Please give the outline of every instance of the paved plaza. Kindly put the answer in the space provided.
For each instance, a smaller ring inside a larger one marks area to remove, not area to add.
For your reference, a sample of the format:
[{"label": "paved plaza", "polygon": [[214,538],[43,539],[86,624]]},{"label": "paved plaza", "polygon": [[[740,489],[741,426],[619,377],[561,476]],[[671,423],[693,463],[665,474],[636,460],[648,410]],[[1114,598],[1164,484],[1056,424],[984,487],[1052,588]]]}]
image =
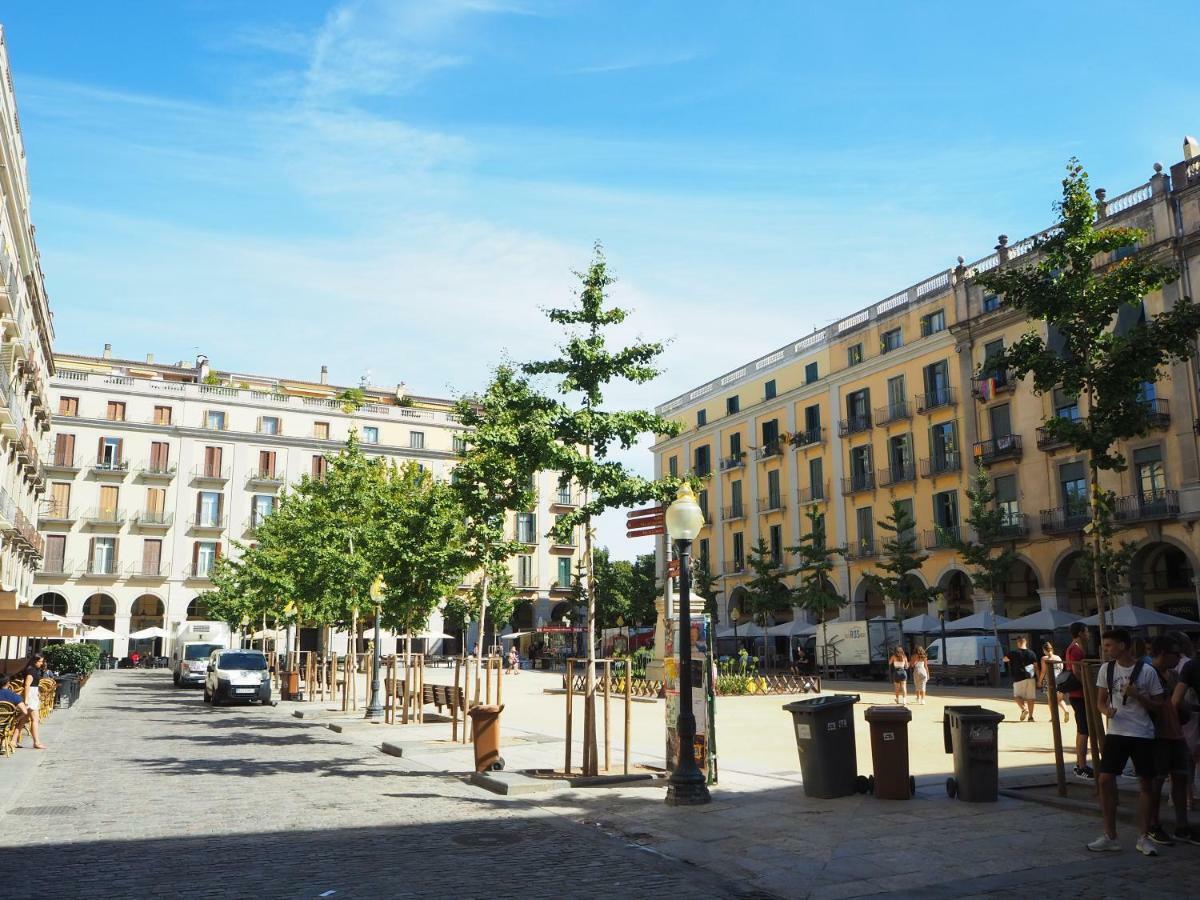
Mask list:
[{"label": "paved plaza", "polygon": [[[12,897],[303,897],[648,896],[670,891],[697,897],[1026,896],[1032,891],[1087,897],[1133,897],[1177,888],[1200,867],[1200,847],[1166,848],[1156,860],[1132,852],[1132,828],[1122,825],[1127,852],[1096,857],[1082,848],[1100,830],[1097,818],[1007,798],[995,804],[973,805],[947,799],[942,784],[950,758],[925,752],[915,800],[895,803],[864,796],[819,801],[805,798],[795,761],[766,769],[746,749],[757,743],[771,749],[789,726],[779,707],[790,698],[730,698],[723,703],[731,750],[711,806],[689,809],[666,808],[661,784],[563,789],[525,797],[503,797],[467,784],[463,776],[471,750],[448,745],[448,724],[369,726],[318,703],[212,709],[202,703],[199,692],[174,689],[166,672],[97,672],[75,708],[53,714],[47,734],[52,748],[30,765],[31,750],[19,751],[23,784],[0,797],[8,805],[0,821],[23,847],[3,852]],[[555,676],[526,674],[505,681],[505,754],[511,765],[536,765],[561,754],[561,697],[544,693]],[[635,739],[636,761],[653,764],[653,734]],[[636,704],[638,721],[661,723],[662,704]],[[400,759],[379,752],[382,740],[404,742],[409,749]],[[1021,737],[1005,751],[1015,761],[1023,745]],[[938,714],[918,706],[918,720]],[[317,717],[297,719],[297,708]],[[771,766],[775,749],[762,750]]]}]

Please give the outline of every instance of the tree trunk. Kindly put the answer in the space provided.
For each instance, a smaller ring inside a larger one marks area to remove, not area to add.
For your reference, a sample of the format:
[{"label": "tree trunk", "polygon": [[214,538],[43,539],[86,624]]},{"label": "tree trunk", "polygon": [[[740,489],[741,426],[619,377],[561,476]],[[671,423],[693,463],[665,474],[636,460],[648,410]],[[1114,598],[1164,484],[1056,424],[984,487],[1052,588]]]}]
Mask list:
[{"label": "tree trunk", "polygon": [[[594,622],[596,611],[596,600],[593,561],[593,534],[590,515],[584,522],[584,554],[587,583],[586,590],[587,608],[585,628],[586,652],[586,664],[584,711],[584,741],[583,756],[586,775],[598,775],[597,740],[595,725],[595,704],[596,698]],[[585,487],[583,498],[585,506],[590,502],[590,491]],[[589,465],[593,454],[590,443],[586,449]]]},{"label": "tree trunk", "polygon": [[482,582],[479,621],[479,632],[476,644],[476,662],[474,692],[476,702],[481,702],[479,697],[480,674],[486,623],[486,617],[488,602],[489,576],[485,565]]},{"label": "tree trunk", "polygon": [[1100,638],[1103,642],[1106,628],[1106,607],[1102,591],[1102,576],[1100,564],[1101,542],[1099,523],[1099,499],[1098,470],[1089,459],[1091,497],[1090,512],[1093,561],[1092,568],[1093,587],[1096,595]]}]

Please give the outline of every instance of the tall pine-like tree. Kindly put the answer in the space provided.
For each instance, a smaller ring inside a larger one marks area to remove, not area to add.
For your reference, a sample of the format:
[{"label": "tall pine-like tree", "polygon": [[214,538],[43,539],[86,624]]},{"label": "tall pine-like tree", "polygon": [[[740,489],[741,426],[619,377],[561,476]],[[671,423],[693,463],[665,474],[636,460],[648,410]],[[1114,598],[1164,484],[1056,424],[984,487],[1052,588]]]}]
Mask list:
[{"label": "tall pine-like tree", "polygon": [[[785,580],[789,573],[782,568],[781,561],[771,553],[766,541],[762,538],[750,549],[746,561],[754,576],[744,587],[743,607],[746,612],[750,613],[755,623],[765,631],[768,627],[768,621],[775,611],[789,608],[791,604],[791,592]],[[770,668],[774,662],[774,638],[768,635],[764,637],[767,664]]]},{"label": "tall pine-like tree", "polygon": [[[797,581],[792,593],[792,603],[816,617],[822,628],[822,646],[828,647],[827,632],[827,622],[831,614],[836,614],[848,603],[848,599],[838,593],[831,577],[835,566],[833,556],[844,556],[846,547],[827,547],[824,517],[818,510],[817,506],[813,504],[806,513],[809,523],[808,532],[801,536],[799,544],[787,549],[795,555]],[[827,677],[829,662],[828,658],[822,658],[822,664]]]},{"label": "tall pine-like tree", "polygon": [[902,623],[905,614],[919,604],[932,602],[937,598],[938,591],[923,584],[917,576],[928,556],[918,549],[915,531],[915,521],[903,501],[892,500],[891,513],[886,519],[877,521],[878,526],[893,536],[884,541],[882,555],[876,565],[878,572],[864,574],[864,579],[892,603],[897,623]]}]

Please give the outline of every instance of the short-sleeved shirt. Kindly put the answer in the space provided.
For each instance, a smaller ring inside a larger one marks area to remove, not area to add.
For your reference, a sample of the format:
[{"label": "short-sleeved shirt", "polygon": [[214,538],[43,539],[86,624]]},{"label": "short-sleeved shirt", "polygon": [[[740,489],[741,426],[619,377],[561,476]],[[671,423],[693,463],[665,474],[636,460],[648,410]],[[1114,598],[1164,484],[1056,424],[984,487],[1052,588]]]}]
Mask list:
[{"label": "short-sleeved shirt", "polygon": [[8,689],[0,689],[0,701],[7,702],[16,705],[24,702],[24,698],[18,694]]},{"label": "short-sleeved shirt", "polygon": [[[1082,647],[1073,640],[1066,649],[1065,656],[1068,666],[1082,685],[1082,666],[1077,666],[1074,664],[1081,664],[1085,658],[1085,653]],[[1082,688],[1069,692],[1068,696],[1073,699],[1083,699],[1083,692]]]},{"label": "short-sleeved shirt", "polygon": [[[1135,699],[1125,697],[1124,692],[1138,663],[1128,667],[1120,666],[1114,661],[1099,666],[1096,684],[1098,688],[1108,688],[1108,674],[1111,665],[1113,674],[1109,705],[1113,707],[1116,714],[1109,720],[1107,733],[1135,738],[1154,739],[1156,734],[1154,723],[1145,707]],[[1137,686],[1139,691],[1149,696],[1158,696],[1164,693],[1161,681],[1153,666],[1143,665],[1138,677]]]},{"label": "short-sleeved shirt", "polygon": [[39,668],[32,666],[27,666],[21,673],[20,678],[23,686],[27,677],[32,677],[32,686],[36,687],[42,679],[47,677],[45,671]]},{"label": "short-sleeved shirt", "polygon": [[1014,684],[1035,677],[1027,667],[1034,666],[1032,672],[1036,672],[1037,658],[1031,650],[1018,648],[1009,653],[1010,669]]}]

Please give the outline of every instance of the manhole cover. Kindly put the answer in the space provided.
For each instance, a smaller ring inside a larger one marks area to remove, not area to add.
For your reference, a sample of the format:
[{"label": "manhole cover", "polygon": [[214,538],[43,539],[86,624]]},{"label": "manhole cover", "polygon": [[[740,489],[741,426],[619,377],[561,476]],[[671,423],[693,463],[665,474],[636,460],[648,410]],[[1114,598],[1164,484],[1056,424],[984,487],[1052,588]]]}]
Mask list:
[{"label": "manhole cover", "polygon": [[76,807],[69,805],[48,805],[46,806],[24,807],[15,808],[9,811],[9,815],[20,816],[49,816],[66,815],[76,810]]},{"label": "manhole cover", "polygon": [[519,835],[513,833],[499,832],[490,833],[467,834],[455,835],[451,838],[453,842],[465,847],[482,848],[510,846],[523,840]]}]

